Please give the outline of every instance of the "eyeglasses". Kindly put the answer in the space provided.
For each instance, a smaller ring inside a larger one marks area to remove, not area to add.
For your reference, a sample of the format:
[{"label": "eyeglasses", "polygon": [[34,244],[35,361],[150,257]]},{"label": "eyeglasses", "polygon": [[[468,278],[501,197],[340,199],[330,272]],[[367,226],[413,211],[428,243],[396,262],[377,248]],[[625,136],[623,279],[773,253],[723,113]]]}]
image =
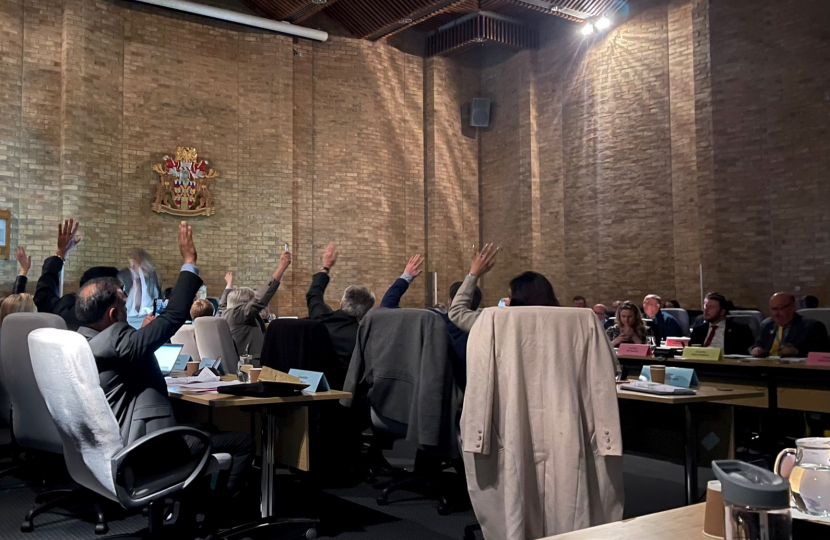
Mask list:
[{"label": "eyeglasses", "polygon": [[770,310],[772,312],[778,312],[783,311],[788,308],[794,304],[795,303],[791,302],[781,307],[771,307]]}]

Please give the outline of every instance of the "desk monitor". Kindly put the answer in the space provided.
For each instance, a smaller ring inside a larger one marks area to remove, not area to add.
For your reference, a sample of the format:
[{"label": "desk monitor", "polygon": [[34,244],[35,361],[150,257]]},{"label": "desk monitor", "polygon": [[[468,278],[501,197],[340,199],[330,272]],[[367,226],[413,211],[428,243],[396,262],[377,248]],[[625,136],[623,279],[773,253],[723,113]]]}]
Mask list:
[{"label": "desk monitor", "polygon": [[173,370],[183,347],[183,345],[177,345],[165,344],[155,351],[155,358],[163,375],[169,375]]}]

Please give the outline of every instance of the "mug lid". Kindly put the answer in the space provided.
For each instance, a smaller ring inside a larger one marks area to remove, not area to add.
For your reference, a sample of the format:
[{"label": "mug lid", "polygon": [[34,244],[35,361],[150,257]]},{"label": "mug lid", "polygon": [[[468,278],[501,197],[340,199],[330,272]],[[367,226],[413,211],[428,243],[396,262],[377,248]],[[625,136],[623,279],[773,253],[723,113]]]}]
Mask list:
[{"label": "mug lid", "polygon": [[712,462],[712,468],[717,478],[721,481],[723,500],[727,503],[750,508],[765,509],[782,509],[790,507],[789,483],[780,476],[759,467],[738,460],[721,460]]}]

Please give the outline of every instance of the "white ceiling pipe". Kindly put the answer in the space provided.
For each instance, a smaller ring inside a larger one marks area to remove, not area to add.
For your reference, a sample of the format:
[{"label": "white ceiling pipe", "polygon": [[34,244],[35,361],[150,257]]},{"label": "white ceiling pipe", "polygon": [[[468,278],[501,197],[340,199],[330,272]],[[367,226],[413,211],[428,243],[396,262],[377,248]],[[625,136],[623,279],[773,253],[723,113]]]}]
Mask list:
[{"label": "white ceiling pipe", "polygon": [[327,32],[294,25],[288,23],[245,14],[229,10],[196,3],[185,0],[135,0],[135,1],[176,10],[253,27],[264,29],[322,42],[327,41],[328,36]]}]

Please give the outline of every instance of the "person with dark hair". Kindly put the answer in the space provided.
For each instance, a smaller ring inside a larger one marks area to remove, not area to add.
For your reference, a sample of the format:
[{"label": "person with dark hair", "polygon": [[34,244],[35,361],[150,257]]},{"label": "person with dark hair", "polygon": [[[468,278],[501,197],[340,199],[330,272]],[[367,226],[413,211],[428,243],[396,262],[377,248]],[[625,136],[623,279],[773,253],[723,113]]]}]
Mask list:
[{"label": "person with dark hair", "polygon": [[[62,274],[66,256],[82,241],[83,237],[77,234],[79,223],[70,218],[58,225],[58,235],[57,248],[55,256],[47,258],[44,262],[41,276],[38,280],[34,297],[34,302],[39,312],[57,314],[65,320],[68,329],[75,331],[80,326],[75,313],[76,294],[70,293],[60,297]],[[96,266],[85,271],[80,278],[80,288],[93,279],[108,277],[117,278],[119,273],[116,267]]]},{"label": "person with dark hair", "polygon": [[680,303],[677,300],[674,299],[670,300],[666,300],[663,305],[663,308],[668,309],[681,309]]},{"label": "person with dark hair", "polygon": [[[202,283],[196,266],[197,254],[192,237],[192,229],[183,221],[179,225],[178,244],[183,260],[182,269],[167,308],[153,320],[138,330],[127,324],[127,297],[119,280],[109,277],[93,279],[84,285],[78,293],[75,307],[77,319],[82,325],[77,331],[88,340],[97,365],[101,387],[119,424],[125,447],[147,434],[176,425],[165,381],[154,355],[155,351],[168,341],[188,319],[194,296]],[[253,446],[251,435],[241,433],[219,433],[210,435],[214,453],[232,453],[233,461],[228,486],[232,493],[240,488],[245,474],[251,465]]]},{"label": "person with dark hair", "polygon": [[703,307],[703,315],[704,323],[695,327],[691,333],[690,346],[721,348],[725,354],[739,354],[744,355],[748,353],[754,342],[754,337],[749,326],[740,323],[727,318],[729,311],[730,303],[721,293],[713,292],[705,296]]},{"label": "person with dark hair", "polygon": [[580,295],[576,295],[578,296],[573,297],[572,304],[573,307],[584,308],[588,307],[587,305],[587,301],[585,297]]},{"label": "person with dark hair", "polygon": [[815,296],[811,295],[807,295],[802,298],[799,302],[799,309],[814,309],[819,308],[819,299]]},{"label": "person with dark hair", "polygon": [[769,304],[771,317],[763,321],[755,346],[751,349],[751,354],[756,357],[778,356],[783,357],[805,357],[811,352],[828,352],[830,348],[830,343],[825,325],[819,321],[810,319],[802,316],[796,312],[796,299],[792,294],[780,292],[774,294],[770,299]]},{"label": "person with dark hair", "polygon": [[[449,312],[450,320],[462,331],[469,333],[480,313],[472,308],[474,292],[478,280],[493,267],[495,258],[500,250],[491,243],[485,245],[480,252],[474,251],[469,273],[456,294]],[[549,281],[539,273],[529,271],[521,274],[512,279],[510,283],[510,295],[507,301],[508,306],[549,306],[558,307],[560,304]]]}]

